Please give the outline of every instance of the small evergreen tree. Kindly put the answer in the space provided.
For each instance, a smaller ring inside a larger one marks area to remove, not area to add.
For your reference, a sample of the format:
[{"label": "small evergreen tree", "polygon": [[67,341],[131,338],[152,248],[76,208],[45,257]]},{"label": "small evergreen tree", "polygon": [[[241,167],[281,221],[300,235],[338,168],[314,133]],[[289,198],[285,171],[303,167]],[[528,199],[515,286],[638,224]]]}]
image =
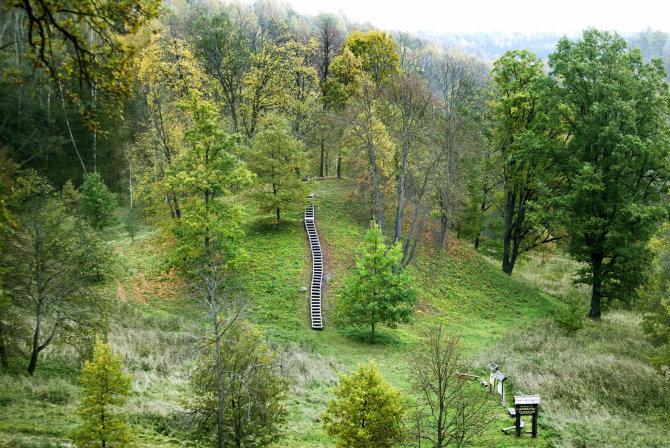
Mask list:
[{"label": "small evergreen tree", "polygon": [[365,242],[359,249],[359,255],[356,261],[356,266],[340,299],[336,304],[336,317],[339,322],[345,325],[370,324],[371,328],[371,344],[375,342],[375,325],[381,323],[393,328],[398,322],[408,322],[413,313],[413,307],[416,302],[417,290],[411,286],[412,280],[407,271],[402,269],[401,262],[403,257],[401,243],[390,246],[385,245],[381,228],[375,222],[368,231],[365,238]]},{"label": "small evergreen tree", "polygon": [[403,398],[400,389],[393,387],[386,382],[374,362],[370,360],[368,364],[359,365],[357,369],[350,373],[341,376],[338,384],[331,392],[336,396],[329,403],[325,412],[322,416],[324,430],[330,435],[338,438],[337,448],[382,448],[391,447],[402,438],[402,428],[401,424],[404,413]]},{"label": "small evergreen tree", "polygon": [[131,236],[131,241],[134,241],[134,237],[138,232],[140,228],[140,220],[137,212],[136,211],[135,207],[130,207],[126,216],[125,221],[125,228],[129,236]]},{"label": "small evergreen tree", "polygon": [[585,322],[584,321],[586,313],[587,312],[581,301],[578,297],[569,297],[556,311],[553,318],[555,323],[568,335],[574,333],[584,327]]},{"label": "small evergreen tree", "polygon": [[79,190],[75,188],[71,180],[68,180],[63,186],[61,190],[61,199],[63,206],[69,210],[76,210],[79,204]]},{"label": "small evergreen tree", "polygon": [[88,175],[83,183],[79,197],[79,203],[80,211],[93,227],[98,230],[114,224],[115,220],[114,211],[116,207],[116,198],[114,194],[110,192],[100,177],[99,173],[95,172]]},{"label": "small evergreen tree", "polygon": [[130,429],[125,422],[125,415],[118,410],[124,405],[131,388],[131,377],[122,372],[121,360],[112,350],[109,344],[103,342],[98,336],[93,351],[93,360],[85,362],[80,380],[82,391],[82,396],[77,412],[83,421],[81,427],[72,435],[76,446],[82,448],[87,447],[120,448],[130,446],[132,439]]}]

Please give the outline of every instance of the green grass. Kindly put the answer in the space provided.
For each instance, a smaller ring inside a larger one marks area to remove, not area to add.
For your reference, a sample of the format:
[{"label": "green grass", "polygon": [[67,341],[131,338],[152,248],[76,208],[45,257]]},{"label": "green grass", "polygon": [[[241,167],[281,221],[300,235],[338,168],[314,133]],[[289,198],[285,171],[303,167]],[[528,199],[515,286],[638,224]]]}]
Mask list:
[{"label": "green grass", "polygon": [[624,446],[658,448],[666,446],[670,436],[670,389],[666,380],[653,370],[648,361],[652,349],[640,330],[639,317],[630,313],[612,312],[605,315],[601,322],[590,322],[573,336],[567,337],[549,321],[541,321],[510,332],[494,347],[478,356],[474,364],[481,369],[490,359],[495,359],[511,379],[511,392],[519,394],[541,393],[540,423],[555,432],[554,446],[567,448]]},{"label": "green grass", "polygon": [[[262,328],[267,338],[275,343],[296,345],[307,350],[307,356],[321,356],[336,359],[340,370],[347,371],[371,359],[375,360],[388,381],[405,389],[409,388],[405,357],[420,340],[422,332],[432,325],[440,323],[463,335],[464,345],[471,355],[495,342],[510,328],[523,322],[548,316],[554,308],[556,300],[519,281],[510,278],[471,250],[455,242],[449,250],[438,253],[427,250],[421,250],[410,270],[422,292],[414,323],[394,330],[381,328],[375,346],[369,345],[369,328],[335,329],[330,317],[342,280],[353,265],[354,255],[369,222],[369,216],[363,208],[353,205],[346,197],[347,189],[344,181],[328,180],[317,183],[316,217],[317,229],[324,242],[326,277],[324,300],[325,329],[316,333],[309,328],[308,293],[299,289],[309,286],[311,264],[307,239],[300,215],[296,214],[276,230],[262,223],[250,223],[246,231],[245,249],[255,257],[245,283],[251,306],[248,317]],[[289,436],[283,446],[331,446],[333,441],[321,431],[319,417],[329,398],[328,389],[335,383],[328,373],[329,380],[297,388],[290,401],[291,417]]]},{"label": "green grass", "polygon": [[[553,406],[554,394],[573,383],[573,378],[555,372],[548,382],[525,379],[535,371],[526,359],[539,360],[540,353],[551,359],[539,341],[526,344],[511,342],[517,329],[535,329],[537,334],[559,339],[553,326],[545,324],[565,295],[581,293],[569,282],[576,265],[557,256],[539,266],[532,255],[520,261],[514,277],[508,277],[492,262],[455,239],[441,252],[432,247],[428,236],[410,268],[421,294],[414,322],[394,329],[379,328],[376,345],[368,344],[369,328],[336,328],[331,321],[332,308],[369,222],[369,211],[348,199],[346,181],[333,179],[317,182],[316,225],[324,243],[326,278],[324,297],[325,330],[310,330],[307,292],[300,290],[310,283],[311,256],[300,213],[286,214],[278,230],[265,217],[252,215],[245,224],[243,246],[252,261],[241,276],[240,295],[248,307],[244,316],[262,330],[265,338],[280,354],[281,372],[293,379],[287,403],[290,414],[281,447],[331,447],[336,442],[321,430],[320,418],[339,373],[374,358],[387,381],[409,392],[406,355],[417,347],[425,330],[438,323],[461,336],[467,355],[475,359],[470,373],[483,374],[488,360],[497,361],[512,379],[515,390],[541,393],[543,397],[539,439],[505,437],[499,429],[512,424],[503,407],[491,405],[493,424],[485,436],[489,446],[506,447],[574,446],[589,418],[581,411],[568,418],[567,405]],[[132,375],[134,393],[126,408],[141,447],[180,447],[192,438],[191,423],[180,408],[180,401],[188,395],[189,363],[203,322],[186,293],[186,285],[176,271],[168,271],[157,235],[145,229],[132,243],[119,229],[107,233],[117,257],[112,277],[104,292],[118,300],[109,337]],[[45,443],[49,440],[67,442],[67,433],[77,422],[72,413],[76,406],[77,391],[75,359],[57,356],[54,349],[34,379],[13,375],[0,375],[0,443]],[[618,353],[621,369],[637,369],[639,382],[657,378],[643,355],[649,348],[646,340],[630,321],[621,335],[631,348],[627,353],[597,337],[599,326],[578,331],[577,340],[587,334],[600,344],[587,345],[589,355],[601,349],[605,365],[609,354]],[[638,415],[621,400],[609,400],[598,377],[585,375],[581,387],[599,389],[596,398],[602,401],[598,416],[626,408],[622,415]],[[631,441],[648,429],[651,441],[661,433],[657,416],[626,432]],[[593,430],[581,446],[601,446]],[[649,409],[652,416],[664,410],[663,406]],[[43,391],[35,393],[33,384],[42,384]],[[569,345],[572,340],[560,335],[562,343]],[[602,324],[613,331],[616,324]],[[588,365],[588,356],[579,358]]]}]

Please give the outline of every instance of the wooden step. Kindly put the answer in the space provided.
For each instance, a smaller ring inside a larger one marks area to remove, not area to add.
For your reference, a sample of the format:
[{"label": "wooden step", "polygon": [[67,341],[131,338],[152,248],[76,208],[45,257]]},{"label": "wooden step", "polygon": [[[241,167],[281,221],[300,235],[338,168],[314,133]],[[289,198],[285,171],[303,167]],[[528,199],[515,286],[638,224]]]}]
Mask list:
[{"label": "wooden step", "polygon": [[[312,277],[310,289],[310,305],[311,327],[319,330],[323,329],[323,323],[321,311],[321,286],[323,282],[323,257],[318,234],[316,228],[315,221],[314,204],[305,207],[304,217],[304,221],[312,254]],[[308,197],[314,197],[313,193]]]}]

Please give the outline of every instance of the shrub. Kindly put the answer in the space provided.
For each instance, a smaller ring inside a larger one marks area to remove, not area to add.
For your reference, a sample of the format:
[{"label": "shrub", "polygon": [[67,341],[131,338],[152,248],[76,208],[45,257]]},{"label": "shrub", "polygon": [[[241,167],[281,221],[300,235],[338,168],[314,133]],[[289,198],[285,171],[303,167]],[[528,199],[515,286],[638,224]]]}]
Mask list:
[{"label": "shrub", "polygon": [[579,299],[575,297],[570,297],[566,302],[559,307],[554,317],[554,321],[558,327],[562,329],[567,334],[571,334],[583,328],[586,313],[586,309]]}]

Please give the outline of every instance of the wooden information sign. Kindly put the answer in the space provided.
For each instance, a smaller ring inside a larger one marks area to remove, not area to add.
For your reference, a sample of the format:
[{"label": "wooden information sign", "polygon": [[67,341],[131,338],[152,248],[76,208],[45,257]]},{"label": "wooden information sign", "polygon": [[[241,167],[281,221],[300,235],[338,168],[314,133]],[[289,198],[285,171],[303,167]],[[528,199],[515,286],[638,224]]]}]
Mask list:
[{"label": "wooden information sign", "polygon": [[[531,433],[533,438],[537,437],[537,424],[538,406],[540,403],[540,395],[523,395],[523,396],[514,396],[515,404],[515,417],[516,437],[520,437],[523,424],[521,421],[521,415],[528,415],[532,417],[532,429]],[[529,433],[527,430],[525,433]]]}]

